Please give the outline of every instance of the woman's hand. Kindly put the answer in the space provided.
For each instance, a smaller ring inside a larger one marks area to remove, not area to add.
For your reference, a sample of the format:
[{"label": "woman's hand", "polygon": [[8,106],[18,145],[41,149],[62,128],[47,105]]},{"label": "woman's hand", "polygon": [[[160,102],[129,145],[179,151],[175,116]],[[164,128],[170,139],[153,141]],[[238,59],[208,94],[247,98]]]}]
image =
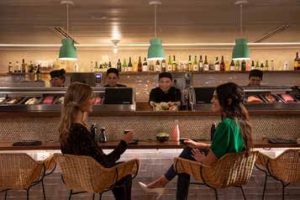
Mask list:
[{"label": "woman's hand", "polygon": [[191,148],[197,148],[198,146],[197,147],[197,142],[194,141],[190,139],[186,139],[185,141],[184,139],[184,144]]},{"label": "woman's hand", "polygon": [[122,139],[123,140],[127,143],[130,143],[128,142],[132,141],[133,137],[133,132],[131,131],[129,132],[128,132],[125,134],[124,135]]},{"label": "woman's hand", "polygon": [[204,153],[199,151],[199,149],[192,149],[192,157],[197,161],[202,162],[206,157]]}]

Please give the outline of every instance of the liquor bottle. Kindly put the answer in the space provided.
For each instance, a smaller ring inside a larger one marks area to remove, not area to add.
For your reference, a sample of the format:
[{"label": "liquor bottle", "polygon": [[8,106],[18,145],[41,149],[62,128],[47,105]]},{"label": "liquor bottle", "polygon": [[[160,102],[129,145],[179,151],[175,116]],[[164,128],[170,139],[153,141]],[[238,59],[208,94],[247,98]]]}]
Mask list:
[{"label": "liquor bottle", "polygon": [[161,70],[162,72],[166,72],[167,66],[165,59],[163,59],[161,65]]},{"label": "liquor bottle", "polygon": [[197,56],[194,57],[193,70],[191,70],[195,72],[199,71],[199,67],[197,61]]},{"label": "liquor bottle", "polygon": [[90,63],[90,72],[94,72],[94,64],[92,60]]},{"label": "liquor bottle", "polygon": [[237,60],[235,68],[235,71],[240,71],[241,69],[240,62],[241,61]]},{"label": "liquor bottle", "polygon": [[246,71],[246,61],[244,60],[242,60],[241,67],[241,71],[244,72]]},{"label": "liquor bottle", "polygon": [[177,64],[175,58],[176,60],[175,55],[173,55],[172,69],[172,71],[178,71]]},{"label": "liquor bottle", "polygon": [[220,71],[220,63],[218,59],[218,58],[217,56],[215,61],[214,68],[215,71]]},{"label": "liquor bottle", "polygon": [[299,67],[300,62],[299,64],[300,60],[299,61],[300,57],[299,59],[299,54],[300,53],[296,52],[296,56],[294,60],[294,70],[298,70],[298,69],[300,66]]},{"label": "liquor bottle", "polygon": [[193,71],[192,63],[191,56],[190,54],[189,57],[188,65],[184,65],[187,67],[183,70],[186,71]]},{"label": "liquor bottle", "polygon": [[203,64],[202,55],[200,55],[199,62],[199,71],[203,71],[204,69],[202,68],[204,68]]},{"label": "liquor bottle", "polygon": [[27,69],[26,70],[27,66],[25,62],[25,59],[22,59],[21,71],[22,73],[26,73]]},{"label": "liquor bottle", "polygon": [[21,72],[21,68],[18,61],[16,61],[15,68],[15,72],[21,73],[19,72]]},{"label": "liquor bottle", "polygon": [[259,61],[256,61],[255,69],[259,69]]},{"label": "liquor bottle", "polygon": [[142,67],[142,63],[140,55],[139,57],[137,70],[138,72],[142,72],[143,71]]},{"label": "liquor bottle", "polygon": [[275,70],[274,61],[275,60],[271,60],[270,63],[270,70],[273,71]]},{"label": "liquor bottle", "polygon": [[167,68],[167,71],[170,72],[172,71],[172,63],[171,56],[169,56]]},{"label": "liquor bottle", "polygon": [[171,141],[175,141],[178,142],[180,137],[180,136],[179,121],[177,120],[175,120],[175,125],[172,132],[171,136],[170,140],[171,138]]},{"label": "liquor bottle", "polygon": [[251,65],[251,70],[255,69],[255,63],[253,59]]},{"label": "liquor bottle", "polygon": [[40,64],[38,64],[35,75],[36,75],[36,79],[34,80],[39,81],[40,80],[40,76],[41,76],[40,72],[40,68],[41,68]]},{"label": "liquor bottle", "polygon": [[117,65],[117,69],[120,73],[122,70],[122,65],[120,59],[118,59]]},{"label": "liquor bottle", "polygon": [[209,71],[209,65],[207,60],[207,56],[205,54],[205,58],[203,70],[205,71]]},{"label": "liquor bottle", "polygon": [[129,57],[128,68],[127,66],[127,71],[132,72],[133,66],[131,61],[131,57]]},{"label": "liquor bottle", "polygon": [[108,68],[112,68],[111,61],[109,61],[108,66]]},{"label": "liquor bottle", "polygon": [[264,66],[263,61],[260,66],[260,70],[263,71],[264,71]]},{"label": "liquor bottle", "polygon": [[148,70],[148,64],[146,58],[144,58],[143,67],[142,65],[142,70],[143,72],[147,72]]},{"label": "liquor bottle", "polygon": [[159,60],[157,60],[155,66],[155,71],[157,72],[161,72],[161,66]]},{"label": "liquor bottle", "polygon": [[233,60],[232,59],[230,66],[230,71],[235,71],[235,64]]},{"label": "liquor bottle", "polygon": [[9,62],[8,67],[8,73],[13,73],[13,67],[12,62]]},{"label": "liquor bottle", "polygon": [[127,63],[125,58],[124,57],[122,67],[122,71],[125,72],[127,71]]},{"label": "liquor bottle", "polygon": [[31,60],[30,63],[28,67],[28,71],[29,73],[33,73],[34,71],[34,66]]},{"label": "liquor bottle", "polygon": [[268,71],[269,69],[269,65],[268,60],[266,60],[265,67],[265,71]]},{"label": "liquor bottle", "polygon": [[220,71],[224,72],[226,67],[225,68],[224,56],[222,56],[221,59],[220,67]]},{"label": "liquor bottle", "polygon": [[95,62],[94,71],[97,72],[98,72],[98,64],[96,60]]}]

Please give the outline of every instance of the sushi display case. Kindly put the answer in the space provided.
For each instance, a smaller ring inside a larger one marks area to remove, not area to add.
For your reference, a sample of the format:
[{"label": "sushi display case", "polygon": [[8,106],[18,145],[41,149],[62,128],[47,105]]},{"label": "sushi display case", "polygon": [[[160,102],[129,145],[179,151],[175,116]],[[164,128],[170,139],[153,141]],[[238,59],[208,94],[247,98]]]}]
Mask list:
[{"label": "sushi display case", "polygon": [[[29,87],[25,88],[19,87],[2,87],[0,90],[0,112],[61,112],[62,106],[64,102],[64,97],[67,88],[51,88]],[[135,99],[135,92],[130,88],[125,89],[133,91],[128,95],[131,95],[125,103],[121,101],[111,104],[104,103],[108,100],[105,99],[106,97],[107,88],[97,88],[93,88],[94,103],[93,110],[94,112],[111,111],[135,111],[136,106]],[[123,89],[115,89],[122,93]]]},{"label": "sushi display case", "polygon": [[[269,111],[276,110],[300,110],[300,88],[297,86],[292,87],[286,86],[262,86],[258,87],[243,87],[245,94],[245,101],[244,103],[249,110],[271,110]],[[215,88],[213,87],[196,87],[190,89],[190,102],[192,110],[210,110],[210,101],[213,95]]]}]

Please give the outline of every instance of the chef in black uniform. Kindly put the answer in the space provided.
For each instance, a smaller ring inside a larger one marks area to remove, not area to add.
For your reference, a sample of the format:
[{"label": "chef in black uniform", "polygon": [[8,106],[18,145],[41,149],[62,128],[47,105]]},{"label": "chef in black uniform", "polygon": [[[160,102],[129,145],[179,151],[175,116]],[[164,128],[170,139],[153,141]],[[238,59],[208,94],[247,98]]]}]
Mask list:
[{"label": "chef in black uniform", "polygon": [[51,87],[64,87],[65,79],[65,70],[63,69],[59,69],[61,70],[54,70],[50,72],[51,79],[50,80]]},{"label": "chef in black uniform", "polygon": [[251,70],[249,74],[249,81],[248,86],[261,86],[261,82],[263,78],[263,71],[256,69],[252,70]]},{"label": "chef in black uniform", "polygon": [[172,74],[168,72],[163,72],[159,74],[159,87],[157,87],[151,90],[149,100],[150,105],[154,107],[158,105],[159,102],[161,106],[166,107],[162,109],[164,110],[177,110],[181,103],[181,94],[180,90],[174,87],[172,80],[173,82]]},{"label": "chef in black uniform", "polygon": [[115,68],[109,68],[106,73],[106,85],[105,83],[104,87],[126,87],[126,85],[120,84],[118,84],[119,78],[119,71]]}]

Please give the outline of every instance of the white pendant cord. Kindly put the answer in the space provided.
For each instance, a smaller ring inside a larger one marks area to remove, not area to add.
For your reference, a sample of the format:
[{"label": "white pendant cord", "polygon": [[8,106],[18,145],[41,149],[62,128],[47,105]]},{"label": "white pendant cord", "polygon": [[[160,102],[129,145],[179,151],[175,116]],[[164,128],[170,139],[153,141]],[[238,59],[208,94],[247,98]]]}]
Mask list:
[{"label": "white pendant cord", "polygon": [[156,29],[157,23],[157,5],[154,5],[154,34],[156,39],[157,35],[157,31]]},{"label": "white pendant cord", "polygon": [[240,4],[240,33],[242,37],[243,35],[243,4]]},{"label": "white pendant cord", "polygon": [[69,33],[69,4],[66,4],[67,12],[67,33]]}]

